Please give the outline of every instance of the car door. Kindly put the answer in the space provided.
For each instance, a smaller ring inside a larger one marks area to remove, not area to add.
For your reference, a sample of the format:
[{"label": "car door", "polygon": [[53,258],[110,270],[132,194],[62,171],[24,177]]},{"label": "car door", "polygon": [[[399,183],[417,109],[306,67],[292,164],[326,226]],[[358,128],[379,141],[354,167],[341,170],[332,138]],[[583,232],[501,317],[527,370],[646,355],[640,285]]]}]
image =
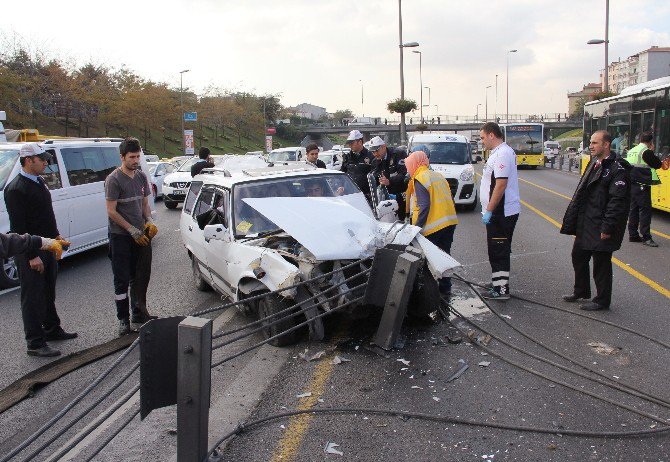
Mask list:
[{"label": "car door", "polygon": [[[196,199],[193,205],[193,209],[191,213],[184,211],[182,215],[182,229],[184,233],[184,240],[195,259],[197,265],[202,275],[209,281],[212,279],[209,269],[203,230],[198,226],[197,219],[199,215],[211,210],[214,193],[214,188],[206,185],[201,187]],[[192,190],[190,188],[189,196]]]},{"label": "car door", "polygon": [[68,195],[66,190],[63,186],[62,168],[61,170],[62,160],[54,150],[48,150],[52,157],[44,173],[41,175],[50,191],[52,198],[52,204],[59,232],[67,239],[70,235],[70,225]]},{"label": "car door", "polygon": [[108,218],[106,210],[104,187],[104,179],[121,164],[117,146],[79,146],[77,147],[64,147],[60,149],[67,181],[66,189],[69,208],[70,226],[70,239],[73,250],[98,244],[108,239]]},{"label": "car door", "polygon": [[[230,266],[231,242],[219,240],[211,240],[204,245],[211,277],[214,285],[222,292],[227,294],[233,297],[235,289],[230,280]],[[229,219],[230,203],[230,195],[228,190],[220,189],[215,189],[212,205],[218,211],[218,224],[229,230],[230,217]]]}]

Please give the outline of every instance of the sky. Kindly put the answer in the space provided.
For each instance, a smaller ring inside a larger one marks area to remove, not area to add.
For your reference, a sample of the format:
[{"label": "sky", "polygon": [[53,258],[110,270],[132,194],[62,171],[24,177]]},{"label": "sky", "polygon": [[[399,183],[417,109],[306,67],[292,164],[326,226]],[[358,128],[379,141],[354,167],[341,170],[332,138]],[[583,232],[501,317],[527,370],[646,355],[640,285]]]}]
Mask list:
[{"label": "sky", "polygon": [[[385,105],[400,95],[398,0],[284,0],[277,2],[258,0],[117,0],[104,9],[101,3],[75,0],[63,2],[26,0],[21,6],[22,12],[32,12],[29,20],[25,14],[0,14],[0,47],[19,42],[47,56],[81,65],[90,62],[116,68],[123,66],[146,78],[179,88],[180,70],[191,70],[183,75],[183,87],[201,94],[209,86],[266,94],[280,94],[283,105],[290,106],[305,102],[324,107],[330,112],[349,108],[357,115],[391,117]],[[605,0],[468,0],[402,0],[403,42],[419,42],[420,47],[404,49],[405,97],[420,101],[419,55],[411,50],[422,51],[422,86],[431,88],[423,93],[424,115],[456,115],[471,116],[506,112],[507,63],[509,55],[509,112],[516,114],[564,113],[568,111],[567,92],[580,90],[585,83],[597,82],[604,65],[604,45],[586,45],[589,39],[605,38]],[[670,0],[610,0],[609,61],[623,59],[653,45],[670,46]]]}]

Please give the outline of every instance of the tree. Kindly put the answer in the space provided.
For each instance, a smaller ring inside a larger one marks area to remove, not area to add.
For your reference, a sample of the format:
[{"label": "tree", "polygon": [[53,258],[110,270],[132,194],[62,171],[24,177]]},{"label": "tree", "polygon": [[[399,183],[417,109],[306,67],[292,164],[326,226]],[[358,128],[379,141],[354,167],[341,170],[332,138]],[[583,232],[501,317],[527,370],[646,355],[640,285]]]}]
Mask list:
[{"label": "tree", "polygon": [[397,99],[390,101],[387,105],[387,109],[392,113],[397,113],[404,114],[412,111],[417,109],[417,104],[414,100],[406,99],[397,98]]},{"label": "tree", "polygon": [[341,110],[336,110],[333,115],[333,119],[338,123],[343,123],[344,118],[345,119],[350,119],[354,118],[354,116],[353,112],[349,109],[339,109]]}]

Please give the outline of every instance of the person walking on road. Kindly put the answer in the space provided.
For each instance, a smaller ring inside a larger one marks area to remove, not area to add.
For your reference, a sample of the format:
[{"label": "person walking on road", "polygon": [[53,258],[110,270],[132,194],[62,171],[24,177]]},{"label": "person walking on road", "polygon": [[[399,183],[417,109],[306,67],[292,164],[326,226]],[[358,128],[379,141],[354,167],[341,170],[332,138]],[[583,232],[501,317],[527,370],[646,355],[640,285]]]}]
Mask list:
[{"label": "person walking on road", "polygon": [[208,168],[214,168],[215,166],[210,157],[210,152],[209,148],[203,146],[199,150],[198,157],[199,155],[199,160],[194,163],[191,168],[191,176],[193,177],[199,174],[203,169]]},{"label": "person walking on road", "polygon": [[492,272],[492,286],[488,293],[483,295],[486,299],[506,300],[510,298],[510,291],[509,284],[511,263],[510,258],[513,235],[520,212],[520,198],[518,184],[516,158],[514,150],[504,142],[500,126],[493,122],[488,122],[482,126],[480,133],[482,144],[490,153],[483,171],[480,186],[480,198],[482,209],[482,221],[486,226],[488,254]]},{"label": "person walking on road", "polygon": [[[458,221],[453,200],[449,186],[444,176],[429,169],[429,159],[424,151],[414,151],[405,160],[405,165],[410,176],[407,192],[408,202],[406,211],[409,215],[412,224],[421,228],[421,234],[449,255],[454,236],[454,232]],[[451,278],[439,278],[438,283],[441,296],[449,301],[451,293]]]},{"label": "person walking on road", "polygon": [[311,143],[306,146],[306,157],[305,159],[307,163],[314,166],[318,168],[326,169],[326,164],[322,160],[318,159],[319,151],[318,145],[315,143]]},{"label": "person walking on road", "polygon": [[405,219],[406,209],[405,199],[403,195],[407,188],[406,179],[407,169],[405,165],[406,152],[396,148],[389,148],[381,137],[377,136],[370,140],[370,150],[374,157],[372,164],[372,173],[380,184],[386,187],[389,193],[395,195],[398,206],[398,217],[401,221]]},{"label": "person walking on road", "polygon": [[590,143],[591,159],[566,210],[560,233],[576,236],[572,251],[572,262],[575,274],[575,282],[572,294],[562,297],[567,302],[574,302],[591,297],[589,261],[593,258],[593,273],[597,294],[589,303],[580,305],[580,309],[589,311],[609,309],[612,295],[612,253],[620,248],[625,232],[630,200],[630,183],[629,172],[631,168],[626,160],[617,159],[615,153],[611,151],[612,137],[606,130],[598,130],[591,136]]},{"label": "person walking on road", "polygon": [[363,193],[370,203],[371,192],[368,182],[367,175],[371,172],[373,157],[369,151],[363,144],[363,134],[358,130],[353,130],[349,133],[346,143],[351,147],[351,152],[345,154],[340,170],[348,174],[350,177]]},{"label": "person walking on road", "polygon": [[662,168],[662,163],[654,153],[653,134],[649,132],[643,132],[640,138],[640,143],[628,151],[626,160],[633,167],[630,173],[631,181],[631,198],[628,224],[629,238],[630,242],[641,242],[648,247],[658,247],[657,243],[652,239],[651,232],[652,205],[651,200],[651,186],[661,184],[655,169]]},{"label": "person walking on road", "polygon": [[[15,261],[19,274],[21,289],[21,308],[28,356],[51,357],[61,355],[60,351],[50,347],[46,342],[77,338],[77,334],[64,331],[55,306],[56,286],[58,267],[56,255],[45,248],[44,243],[38,248],[36,242],[23,253],[15,256]],[[62,238],[58,229],[52,203],[51,195],[45,181],[40,177],[52,157],[35,142],[22,146],[20,153],[21,171],[7,186],[3,192],[10,223],[10,230],[15,233],[37,235],[56,240],[61,246],[70,244]]]},{"label": "person walking on road", "polygon": [[[118,331],[119,337],[130,333],[130,303],[128,295],[129,286],[138,276],[136,272],[141,249],[151,245],[151,239],[159,232],[152,220],[148,197],[151,193],[147,177],[143,172],[139,171],[141,147],[139,141],[134,138],[126,138],[120,145],[121,166],[108,175],[105,181],[105,192],[107,213],[109,218],[109,244],[114,280],[115,300],[119,324]],[[140,325],[154,317],[139,311],[133,300],[132,323]],[[139,277],[148,277],[145,273]],[[137,291],[130,291],[134,296]]]}]

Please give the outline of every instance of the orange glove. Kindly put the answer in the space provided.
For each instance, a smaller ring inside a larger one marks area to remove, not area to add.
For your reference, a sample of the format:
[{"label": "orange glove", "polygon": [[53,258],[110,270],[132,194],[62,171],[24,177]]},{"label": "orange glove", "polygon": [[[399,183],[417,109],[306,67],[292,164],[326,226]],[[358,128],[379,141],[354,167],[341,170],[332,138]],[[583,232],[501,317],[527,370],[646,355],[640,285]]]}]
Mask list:
[{"label": "orange glove", "polygon": [[141,231],[133,226],[131,226],[128,230],[131,236],[138,245],[143,246],[148,246],[150,242],[150,240],[148,236],[147,236]]},{"label": "orange glove", "polygon": [[41,250],[47,250],[53,252],[56,257],[56,260],[61,260],[63,251],[67,249],[71,244],[70,242],[62,239],[57,239],[43,238],[42,236],[42,245]]},{"label": "orange glove", "polygon": [[151,219],[144,224],[144,233],[149,239],[153,239],[158,232],[158,229]]}]

